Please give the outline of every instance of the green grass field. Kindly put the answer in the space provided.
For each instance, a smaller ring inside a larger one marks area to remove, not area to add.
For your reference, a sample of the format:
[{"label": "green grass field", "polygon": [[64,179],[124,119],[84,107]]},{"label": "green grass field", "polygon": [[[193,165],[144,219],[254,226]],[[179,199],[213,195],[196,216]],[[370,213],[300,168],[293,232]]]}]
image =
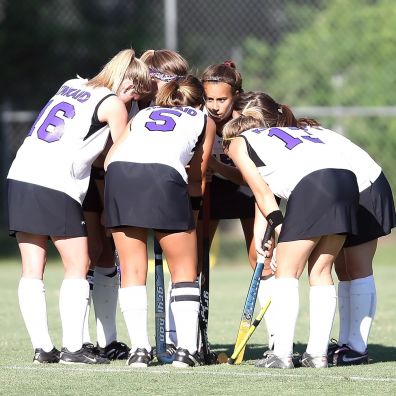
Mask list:
[{"label": "green grass field", "polygon": [[[167,395],[185,394],[194,395],[226,395],[249,394],[258,395],[267,392],[274,394],[344,394],[365,395],[396,394],[396,311],[394,307],[396,268],[395,264],[396,246],[393,238],[388,238],[381,245],[376,258],[375,268],[378,296],[377,313],[370,340],[370,353],[372,364],[365,366],[313,369],[300,368],[292,370],[259,369],[254,367],[254,360],[260,357],[267,339],[264,325],[258,328],[251,339],[245,355],[246,359],[241,366],[217,365],[182,370],[156,364],[146,369],[131,369],[120,361],[104,366],[92,366],[32,365],[33,351],[19,311],[17,299],[17,287],[20,275],[19,259],[11,256],[0,261],[0,348],[0,395],[31,395],[136,394]],[[209,337],[214,351],[231,354],[251,274],[245,261],[244,249],[239,240],[229,239],[220,243],[220,254],[211,275],[210,314]],[[51,259],[48,265],[45,278],[50,330],[56,346],[60,347],[61,329],[58,311],[58,295],[63,273],[61,265],[57,259]],[[303,352],[308,336],[308,291],[306,277],[300,280],[301,307],[295,338],[297,351]],[[154,344],[154,303],[149,301],[149,325],[150,339]],[[122,315],[118,312],[119,339],[129,343]],[[148,281],[149,295],[153,297],[153,274]],[[337,336],[338,319],[336,318],[333,335]],[[91,320],[91,335],[94,335],[94,326]]]}]

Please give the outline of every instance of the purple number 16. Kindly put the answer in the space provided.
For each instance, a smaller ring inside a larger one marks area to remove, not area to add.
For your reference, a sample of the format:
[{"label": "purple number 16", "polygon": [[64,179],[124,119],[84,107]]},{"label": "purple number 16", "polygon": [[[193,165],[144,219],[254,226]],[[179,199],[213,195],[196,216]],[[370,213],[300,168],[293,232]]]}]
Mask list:
[{"label": "purple number 16", "polygon": [[274,136],[278,138],[284,142],[287,149],[291,150],[299,144],[303,143],[303,139],[310,141],[314,143],[322,143],[324,142],[319,139],[308,135],[301,136],[301,139],[293,136],[287,133],[285,130],[277,128],[270,128],[268,135],[270,137]]},{"label": "purple number 16", "polygon": [[[61,136],[62,137],[65,125],[65,119],[72,119],[75,115],[75,110],[73,105],[67,102],[60,102],[51,108],[44,120],[41,122],[40,126],[37,131],[37,137],[49,143],[60,140]],[[35,128],[36,124],[40,121],[43,114],[48,107],[52,104],[52,99],[42,110],[37,118],[28,135],[29,137]]]}]

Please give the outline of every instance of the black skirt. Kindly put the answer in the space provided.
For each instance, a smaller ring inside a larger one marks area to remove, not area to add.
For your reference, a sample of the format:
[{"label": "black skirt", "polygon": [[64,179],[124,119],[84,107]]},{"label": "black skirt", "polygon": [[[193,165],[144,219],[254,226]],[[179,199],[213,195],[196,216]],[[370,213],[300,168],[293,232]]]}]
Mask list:
[{"label": "black skirt", "polygon": [[33,184],[9,179],[7,180],[8,194],[9,233],[13,237],[17,231],[25,232],[37,235],[42,235],[54,237],[77,237],[86,236],[87,234],[82,208],[79,202],[62,192]]},{"label": "black skirt", "polygon": [[211,184],[210,203],[210,209],[211,219],[239,219],[254,218],[255,214],[255,201],[252,191],[246,186],[241,186],[230,181],[214,176],[213,176]]},{"label": "black skirt", "polygon": [[296,185],[291,194],[286,206],[285,217],[279,238],[279,242],[309,239],[325,235],[340,234],[358,234],[358,229],[357,216],[359,193],[356,177],[352,171],[341,169],[324,169],[313,172],[306,176]]},{"label": "black skirt", "polygon": [[186,184],[181,175],[172,167],[161,164],[147,164],[123,162],[114,162],[109,165],[105,179],[105,204],[106,226],[110,228],[132,226],[159,230],[176,231],[186,231],[196,228]]},{"label": "black skirt", "polygon": [[102,202],[95,179],[92,176],[92,172],[91,174],[88,189],[82,205],[83,209],[83,211],[90,212],[102,213],[103,209],[103,205]]},{"label": "black skirt", "polygon": [[343,247],[349,247],[358,245],[378,238],[382,236],[390,234],[391,230],[396,226],[396,220],[395,207],[391,188],[384,174],[382,172],[371,186],[360,193],[358,213],[358,226],[359,230],[358,235],[352,235],[348,236]]}]

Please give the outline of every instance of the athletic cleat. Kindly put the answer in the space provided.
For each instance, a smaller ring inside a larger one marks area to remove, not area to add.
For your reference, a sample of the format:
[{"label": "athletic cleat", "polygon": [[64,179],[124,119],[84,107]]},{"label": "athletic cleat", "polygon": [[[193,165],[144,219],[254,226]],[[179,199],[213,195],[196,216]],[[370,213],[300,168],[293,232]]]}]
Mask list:
[{"label": "athletic cleat", "polygon": [[266,349],[263,353],[262,358],[264,359],[268,357],[274,353],[273,348],[270,348]]},{"label": "athletic cleat", "polygon": [[50,363],[58,363],[60,358],[60,351],[58,350],[54,347],[51,351],[47,352],[45,351],[41,348],[36,348],[34,352],[34,354],[33,363],[37,364]]},{"label": "athletic cleat", "polygon": [[60,355],[60,359],[59,362],[63,364],[108,364],[110,363],[109,359],[102,357],[91,351],[86,348],[82,347],[81,349],[75,352],[71,352],[66,348],[62,348]]},{"label": "athletic cleat", "polygon": [[180,368],[193,367],[200,366],[204,364],[204,362],[201,357],[198,351],[197,351],[193,354],[191,354],[188,350],[180,348],[178,348],[175,354],[174,359],[172,366]]},{"label": "athletic cleat", "polygon": [[144,368],[148,366],[151,361],[153,360],[153,356],[151,352],[149,352],[144,348],[137,348],[134,352],[130,352],[126,364],[132,367],[140,367]]},{"label": "athletic cleat", "polygon": [[102,348],[98,346],[95,348],[99,356],[107,358],[110,360],[124,360],[128,358],[128,355],[130,351],[130,348],[125,344],[121,342],[115,341],[114,341],[107,345],[106,347]]},{"label": "athletic cleat", "polygon": [[93,344],[89,342],[85,342],[84,344],[83,342],[82,348],[86,351],[94,354],[98,354],[98,352],[97,348]]},{"label": "athletic cleat", "polygon": [[274,354],[270,354],[265,358],[261,359],[256,362],[255,366],[261,368],[269,368],[286,369],[290,369],[294,368],[294,365],[291,357],[287,358],[280,358]]},{"label": "athletic cleat", "polygon": [[339,346],[338,341],[332,338],[330,341],[330,344],[328,345],[327,356],[328,362],[332,362],[335,351],[343,347],[346,347],[346,344],[340,345]]},{"label": "athletic cleat", "polygon": [[[176,348],[174,344],[166,344],[166,354],[170,356],[169,357],[173,356],[176,351]],[[156,348],[157,347],[153,347],[152,350],[153,357],[157,355]]]},{"label": "athletic cleat", "polygon": [[347,346],[339,348],[334,354],[333,359],[333,366],[346,366],[355,365],[368,364],[369,362],[368,352],[367,349],[364,353],[360,353],[351,349],[350,347]]},{"label": "athletic cleat", "polygon": [[199,352],[199,354],[200,358],[203,363],[203,364],[208,365],[218,364],[218,357],[217,353],[214,352],[209,350],[209,352],[207,356],[205,357],[204,351],[202,348]]},{"label": "athletic cleat", "polygon": [[327,368],[328,366],[327,356],[313,356],[309,354],[306,352],[304,352],[301,358],[301,366],[303,367],[318,368]]}]

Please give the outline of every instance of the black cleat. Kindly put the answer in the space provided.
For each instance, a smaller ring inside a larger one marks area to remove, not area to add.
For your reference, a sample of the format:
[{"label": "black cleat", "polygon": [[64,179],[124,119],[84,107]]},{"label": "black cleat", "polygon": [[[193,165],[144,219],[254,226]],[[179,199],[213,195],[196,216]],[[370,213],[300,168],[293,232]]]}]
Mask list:
[{"label": "black cleat", "polygon": [[330,344],[328,345],[327,356],[328,362],[332,362],[335,351],[336,351],[341,348],[346,347],[346,344],[344,344],[340,345],[336,339],[332,338],[330,341]]},{"label": "black cleat", "polygon": [[125,344],[121,342],[115,341],[114,341],[107,345],[106,347],[102,348],[98,346],[95,348],[98,355],[102,357],[107,358],[111,360],[126,360],[130,351],[130,348]]},{"label": "black cleat", "polygon": [[182,368],[200,366],[204,364],[204,362],[200,355],[198,351],[197,350],[194,354],[190,354],[188,350],[180,348],[178,348],[175,354],[172,366],[180,368]]},{"label": "black cleat", "polygon": [[60,359],[60,351],[58,350],[54,347],[51,351],[47,352],[40,348],[36,348],[34,354],[33,363],[37,364],[50,363],[58,363]]},{"label": "black cleat", "polygon": [[369,362],[368,352],[367,349],[364,353],[360,353],[351,349],[350,347],[346,346],[340,348],[334,352],[333,359],[333,366],[346,366],[355,365],[368,364]]},{"label": "black cleat", "polygon": [[137,348],[134,352],[130,352],[128,359],[126,363],[128,365],[134,367],[142,367],[144,368],[148,366],[153,359],[153,356],[151,352],[149,352],[144,348]]},{"label": "black cleat", "polygon": [[82,347],[81,349],[75,352],[71,352],[66,348],[62,348],[60,356],[60,363],[65,364],[109,364],[110,360],[102,357],[91,351],[86,348]]},{"label": "black cleat", "polygon": [[203,348],[199,351],[199,354],[200,358],[203,363],[203,364],[208,365],[218,364],[218,357],[217,353],[214,352],[209,350],[207,355],[205,355]]}]

